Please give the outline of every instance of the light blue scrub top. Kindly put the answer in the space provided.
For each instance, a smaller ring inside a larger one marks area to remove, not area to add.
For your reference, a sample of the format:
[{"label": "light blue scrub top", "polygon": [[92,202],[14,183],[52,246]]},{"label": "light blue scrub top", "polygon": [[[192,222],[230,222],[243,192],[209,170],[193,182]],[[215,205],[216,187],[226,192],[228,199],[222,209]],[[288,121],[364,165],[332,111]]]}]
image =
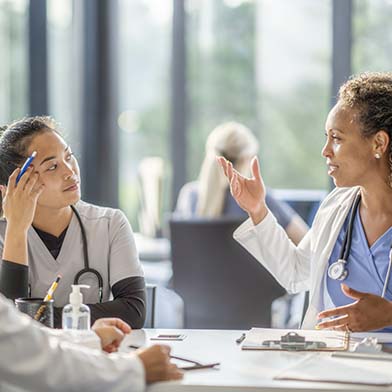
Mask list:
[{"label": "light blue scrub top", "polygon": [[[369,248],[361,220],[358,207],[354,222],[352,240],[347,266],[348,276],[344,281],[334,280],[329,277],[326,270],[326,288],[334,306],[337,307],[349,304],[356,301],[352,298],[345,296],[341,289],[341,283],[345,283],[348,286],[356,290],[381,296],[389,263],[389,253],[392,242],[392,226]],[[349,213],[340,232],[329,260],[329,265],[338,260],[342,247],[343,240],[348,226],[349,217]],[[392,276],[389,280],[385,298],[392,301]],[[386,332],[392,332],[392,326],[379,331]],[[329,308],[326,302],[324,307]]]}]

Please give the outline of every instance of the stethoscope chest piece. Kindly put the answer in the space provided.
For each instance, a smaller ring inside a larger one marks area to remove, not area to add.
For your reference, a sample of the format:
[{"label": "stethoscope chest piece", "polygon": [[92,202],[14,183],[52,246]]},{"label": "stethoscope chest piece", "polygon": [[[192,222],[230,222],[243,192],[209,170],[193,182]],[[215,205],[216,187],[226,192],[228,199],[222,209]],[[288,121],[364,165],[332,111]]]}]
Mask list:
[{"label": "stethoscope chest piece", "polygon": [[336,280],[344,280],[346,279],[348,275],[348,271],[346,268],[346,261],[343,259],[339,259],[328,267],[328,275],[331,279]]}]

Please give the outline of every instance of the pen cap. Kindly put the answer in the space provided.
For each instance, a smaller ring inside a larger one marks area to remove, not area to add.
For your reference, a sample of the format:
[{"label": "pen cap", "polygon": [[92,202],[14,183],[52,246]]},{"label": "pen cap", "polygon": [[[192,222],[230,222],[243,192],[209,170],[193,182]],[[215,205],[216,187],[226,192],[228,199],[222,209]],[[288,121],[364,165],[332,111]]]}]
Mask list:
[{"label": "pen cap", "polygon": [[80,291],[81,288],[85,288],[87,289],[91,287],[87,285],[71,285],[72,289],[72,291],[69,297],[70,303],[73,306],[80,306],[83,302],[83,296],[81,292]]}]

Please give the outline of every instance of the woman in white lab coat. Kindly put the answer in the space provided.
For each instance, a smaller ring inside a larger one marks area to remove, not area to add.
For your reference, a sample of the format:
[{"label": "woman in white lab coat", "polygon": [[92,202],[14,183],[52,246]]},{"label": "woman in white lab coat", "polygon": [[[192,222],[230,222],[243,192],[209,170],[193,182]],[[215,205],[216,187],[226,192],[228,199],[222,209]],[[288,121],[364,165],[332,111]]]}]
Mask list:
[{"label": "woman in white lab coat", "polygon": [[[311,229],[298,246],[293,245],[265,205],[265,188],[260,172],[258,160],[254,158],[251,164],[252,178],[246,178],[233,169],[232,164],[220,156],[218,160],[229,180],[231,191],[238,204],[248,213],[250,218],[234,232],[234,237],[267,268],[289,292],[310,291],[310,304],[303,323],[303,328],[330,328],[342,330],[361,331],[380,329],[390,331],[392,324],[392,290],[390,280],[392,229],[392,73],[365,73],[350,79],[340,88],[338,102],[329,113],[326,123],[326,141],[321,154],[326,160],[328,171],[336,186],[320,207]],[[342,250],[349,249],[346,260],[342,262]],[[345,236],[351,223],[351,235]],[[344,237],[352,238],[350,245]]]}]

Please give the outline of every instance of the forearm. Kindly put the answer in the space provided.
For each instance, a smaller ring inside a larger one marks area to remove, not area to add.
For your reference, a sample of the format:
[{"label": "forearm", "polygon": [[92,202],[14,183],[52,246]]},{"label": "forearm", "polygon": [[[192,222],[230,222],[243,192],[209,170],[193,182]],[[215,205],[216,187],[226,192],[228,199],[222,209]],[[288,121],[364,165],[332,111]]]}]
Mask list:
[{"label": "forearm", "polygon": [[13,299],[28,296],[28,266],[26,265],[15,263],[11,261],[2,260],[0,266],[0,292],[8,298]]},{"label": "forearm", "polygon": [[117,317],[128,323],[133,329],[138,329],[143,327],[146,315],[146,295],[144,277],[136,277],[126,278],[114,284],[112,289],[114,298],[113,301],[88,305],[91,310],[91,322],[93,323],[98,319],[104,317]]},{"label": "forearm", "polygon": [[27,229],[19,228],[8,223],[5,233],[5,237],[4,242],[2,260],[10,260],[15,263],[26,265],[28,265],[27,237]]},{"label": "forearm", "polygon": [[[143,365],[135,356],[115,355],[110,357],[97,350],[91,350],[68,343],[62,341],[58,338],[50,336],[34,322],[14,309],[10,303],[6,304],[0,295],[0,338],[1,344],[0,369],[0,380],[20,390],[41,391],[49,390],[58,391],[97,391],[98,385],[101,390],[118,392],[143,391],[145,386]],[[53,371],[56,367],[60,366],[61,371]]]},{"label": "forearm", "polygon": [[266,268],[270,271],[280,284],[290,292],[296,292],[308,289],[310,273],[310,261],[309,238],[302,241],[299,247],[296,247],[288,237],[284,230],[276,221],[272,214],[269,212],[262,222],[256,226],[249,220],[243,223],[233,234],[234,238],[249,252]]}]

